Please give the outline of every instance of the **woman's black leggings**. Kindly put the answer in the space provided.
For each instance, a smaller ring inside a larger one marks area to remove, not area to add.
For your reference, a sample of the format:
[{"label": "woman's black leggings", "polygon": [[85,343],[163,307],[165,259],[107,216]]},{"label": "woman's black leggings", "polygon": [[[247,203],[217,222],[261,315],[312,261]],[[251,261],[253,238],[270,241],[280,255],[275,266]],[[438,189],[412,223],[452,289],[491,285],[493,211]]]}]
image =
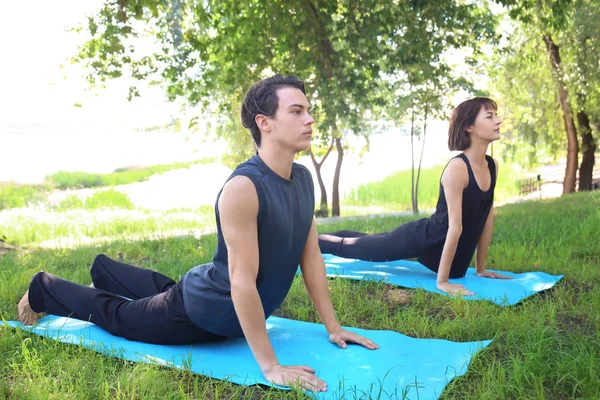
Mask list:
[{"label": "woman's black leggings", "polygon": [[346,230],[323,234],[319,234],[319,245],[322,253],[327,253],[346,258],[351,258],[369,261],[383,262],[418,257],[423,249],[423,244],[419,241],[414,232],[416,225],[419,221],[415,221],[402,225],[389,232],[377,234],[367,234],[359,232]]}]

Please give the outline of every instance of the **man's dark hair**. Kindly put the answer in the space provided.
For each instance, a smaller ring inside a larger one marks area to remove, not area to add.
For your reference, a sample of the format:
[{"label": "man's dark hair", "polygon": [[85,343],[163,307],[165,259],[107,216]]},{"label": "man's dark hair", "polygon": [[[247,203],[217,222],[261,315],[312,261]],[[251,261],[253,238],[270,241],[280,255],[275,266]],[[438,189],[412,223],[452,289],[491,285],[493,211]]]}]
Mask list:
[{"label": "man's dark hair", "polygon": [[262,80],[253,85],[246,93],[243,100],[241,110],[241,120],[244,127],[249,129],[257,147],[261,146],[261,133],[256,123],[255,117],[260,114],[270,117],[274,116],[277,111],[279,99],[277,95],[277,90],[281,88],[290,87],[299,89],[305,94],[305,88],[304,83],[295,76],[289,76],[285,77],[278,74]]},{"label": "man's dark hair", "polygon": [[491,99],[483,97],[476,97],[460,104],[454,109],[449,123],[448,146],[451,151],[457,150],[461,151],[467,149],[471,144],[471,139],[469,135],[466,131],[467,128],[473,125],[482,107],[486,110],[492,110],[497,111],[497,104]]}]

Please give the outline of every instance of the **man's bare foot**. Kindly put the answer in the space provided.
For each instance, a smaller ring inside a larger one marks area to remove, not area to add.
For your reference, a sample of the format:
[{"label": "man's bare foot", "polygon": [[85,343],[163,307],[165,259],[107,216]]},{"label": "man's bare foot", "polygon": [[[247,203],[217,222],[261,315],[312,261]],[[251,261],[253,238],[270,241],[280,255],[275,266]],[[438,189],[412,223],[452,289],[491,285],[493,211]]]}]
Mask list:
[{"label": "man's bare foot", "polygon": [[21,322],[25,325],[32,325],[37,322],[41,315],[41,313],[34,312],[31,308],[28,300],[28,296],[29,292],[27,291],[24,295],[19,302],[18,307],[18,317]]}]

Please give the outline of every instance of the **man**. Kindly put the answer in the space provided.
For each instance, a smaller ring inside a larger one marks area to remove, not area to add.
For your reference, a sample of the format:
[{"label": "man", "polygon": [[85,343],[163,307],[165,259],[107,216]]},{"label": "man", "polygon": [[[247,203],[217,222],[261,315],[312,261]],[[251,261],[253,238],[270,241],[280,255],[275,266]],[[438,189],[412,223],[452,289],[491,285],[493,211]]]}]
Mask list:
[{"label": "man", "polygon": [[93,287],[79,285],[43,272],[37,274],[19,304],[19,319],[26,324],[34,323],[42,312],[88,320],[119,336],[152,343],[186,343],[230,337],[245,337],[266,379],[278,385],[294,384],[308,390],[325,391],[328,386],[307,366],[283,366],[279,364],[267,334],[265,320],[281,303],[288,292],[299,264],[309,294],[329,334],[329,340],[345,349],[347,342],[354,342],[371,349],[379,348],[374,342],[341,328],[335,316],[329,294],[323,259],[319,248],[314,220],[314,190],[311,175],[306,168],[294,162],[295,155],[310,146],[313,122],[303,83],[296,78],[276,75],[256,83],[247,93],[242,104],[241,121],[250,131],[258,149],[257,155],[237,167],[219,194],[215,208],[218,242],[213,262],[192,268],[178,283],[156,272],[123,264],[100,254],[91,268]]}]

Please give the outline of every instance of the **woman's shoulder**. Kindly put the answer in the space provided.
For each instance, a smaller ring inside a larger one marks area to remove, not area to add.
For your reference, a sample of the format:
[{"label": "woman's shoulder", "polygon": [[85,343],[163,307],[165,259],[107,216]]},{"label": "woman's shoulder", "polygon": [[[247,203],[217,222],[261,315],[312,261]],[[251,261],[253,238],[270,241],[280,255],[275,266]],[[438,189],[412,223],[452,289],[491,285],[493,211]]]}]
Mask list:
[{"label": "woman's shoulder", "polygon": [[450,185],[460,185],[466,187],[468,180],[468,168],[466,162],[459,155],[450,160],[442,175],[441,182],[443,186]]},{"label": "woman's shoulder", "polygon": [[446,166],[446,171],[451,170],[454,172],[468,172],[468,169],[467,164],[468,160],[466,160],[462,157],[462,153],[449,161],[447,167]]}]

